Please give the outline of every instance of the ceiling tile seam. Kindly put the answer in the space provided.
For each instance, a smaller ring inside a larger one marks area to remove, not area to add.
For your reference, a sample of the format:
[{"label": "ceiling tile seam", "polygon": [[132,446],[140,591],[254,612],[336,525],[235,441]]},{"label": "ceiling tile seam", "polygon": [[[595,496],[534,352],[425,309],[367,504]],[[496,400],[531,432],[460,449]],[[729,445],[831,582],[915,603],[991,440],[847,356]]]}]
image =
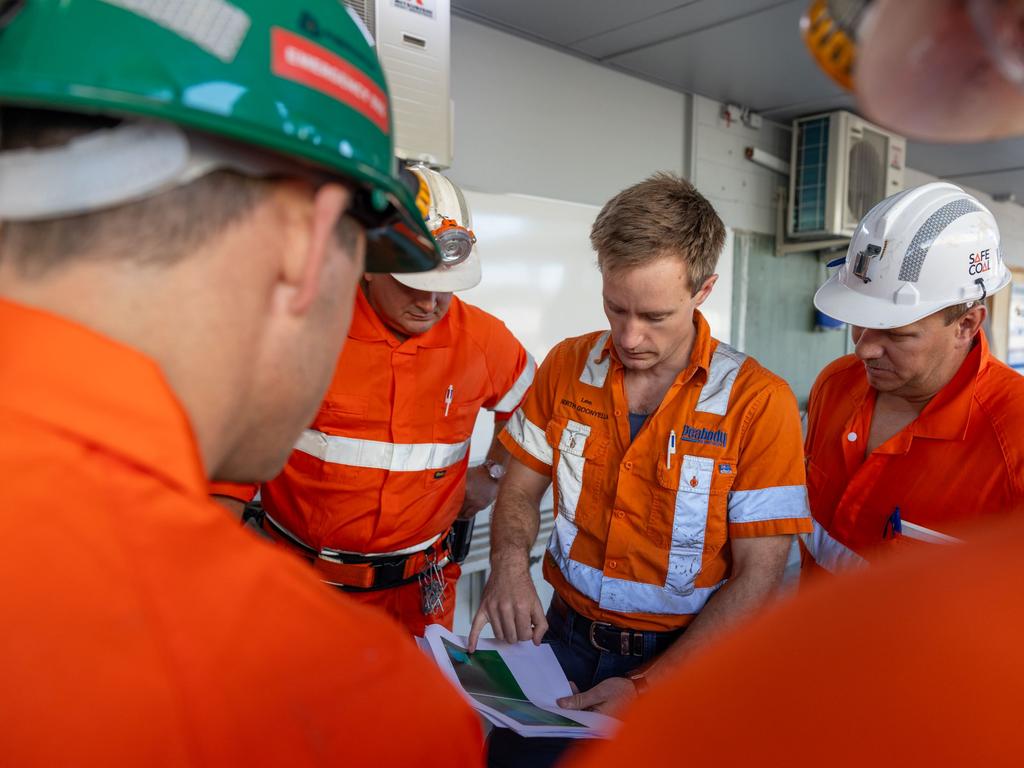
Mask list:
[{"label": "ceiling tile seam", "polygon": [[964,172],[960,172],[953,174],[942,174],[939,178],[948,179],[958,179],[981,176],[990,176],[1005,173],[1015,173],[1024,171],[1024,166],[1016,166],[1018,167],[991,169],[987,170]]},{"label": "ceiling tile seam", "polygon": [[594,63],[599,63],[597,59],[582,52],[569,48],[558,42],[544,37],[533,32],[502,21],[496,20],[473,11],[451,6],[452,15],[490,27],[495,29],[545,46],[554,48],[577,57],[586,59]]},{"label": "ceiling tile seam", "polygon": [[737,15],[736,16],[681,33],[658,39],[597,58],[598,61],[605,62],[613,58],[624,56],[701,33],[764,13],[771,11],[783,6],[793,4],[801,0],[781,0],[773,5]]},{"label": "ceiling tile seam", "polygon": [[566,45],[573,47],[590,40],[637,25],[666,14],[672,13],[688,6],[696,4],[702,0],[689,0],[686,2],[680,3],[662,11],[622,24],[606,29],[600,32],[594,33],[570,42]]}]

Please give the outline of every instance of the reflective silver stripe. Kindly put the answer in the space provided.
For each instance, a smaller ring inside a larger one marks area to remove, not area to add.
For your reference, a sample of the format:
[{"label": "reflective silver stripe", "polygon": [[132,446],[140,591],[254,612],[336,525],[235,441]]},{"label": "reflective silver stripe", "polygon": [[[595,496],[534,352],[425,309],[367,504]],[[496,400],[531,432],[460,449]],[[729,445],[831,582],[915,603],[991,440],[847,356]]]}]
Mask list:
[{"label": "reflective silver stripe", "polygon": [[680,595],[660,586],[607,577],[599,570],[571,559],[569,554],[578,531],[575,525],[561,517],[556,517],[548,548],[556,564],[570,585],[604,609],[627,613],[637,612],[674,615],[699,613],[710,597],[726,582],[720,583],[712,587],[693,589],[686,595]]},{"label": "reflective silver stripe", "polygon": [[[596,602],[600,599],[600,572],[572,560],[569,555],[579,529],[572,521],[568,520],[560,515],[556,515],[547,548],[568,582],[585,595]],[[591,572],[597,573],[596,583]]]},{"label": "reflective silver stripe", "polygon": [[967,214],[983,210],[969,199],[964,198],[947,203],[935,211],[922,225],[915,234],[905,253],[898,277],[900,281],[917,282],[931,245],[944,229],[957,219]]},{"label": "reflective silver stripe", "polygon": [[545,431],[527,419],[522,409],[518,409],[511,416],[505,428],[507,433],[524,451],[543,463],[549,466],[553,463],[553,452],[551,447],[548,443]]},{"label": "reflective silver stripe", "polygon": [[695,411],[710,413],[722,416],[726,415],[732,388],[739,371],[747,356],[727,344],[719,342],[711,359],[706,381],[702,388]]},{"label": "reflective silver stripe", "polygon": [[928,543],[937,544],[956,544],[963,543],[963,540],[911,522],[906,520],[901,520],[902,535],[906,538]]},{"label": "reflective silver stripe", "polygon": [[723,581],[711,587],[693,589],[684,596],[655,585],[618,579],[604,578],[600,603],[601,608],[627,613],[632,612],[679,615],[699,613],[710,598],[726,581]]},{"label": "reflective silver stripe", "polygon": [[582,482],[585,465],[584,449],[591,430],[590,426],[569,420],[560,437],[559,450],[559,457],[556,469],[556,491],[559,515],[574,523],[577,506],[582,490]]},{"label": "reflective silver stripe", "polygon": [[694,582],[702,567],[705,533],[707,525],[710,498],[709,494],[715,463],[713,458],[684,455],[680,464],[679,486],[676,495],[671,543],[665,589],[677,595],[690,595],[694,590]]},{"label": "reflective silver stripe", "polygon": [[295,444],[296,449],[328,463],[357,467],[403,472],[421,471],[446,468],[461,461],[467,454],[470,444],[470,439],[454,444],[436,443],[397,444],[329,435],[307,428]]},{"label": "reflective silver stripe", "polygon": [[724,581],[712,587],[694,588],[694,581],[701,568],[711,480],[715,460],[705,457],[683,456],[680,465],[681,479],[677,497],[667,578],[664,585],[649,584],[608,577],[600,570],[573,560],[570,555],[578,530],[572,519],[562,514],[556,516],[554,529],[549,541],[548,550],[568,583],[604,609],[627,613],[690,614],[699,612]]},{"label": "reflective silver stripe", "polygon": [[818,521],[813,520],[813,533],[800,535],[802,541],[817,565],[833,572],[861,567],[866,565],[867,561],[855,552],[833,538]]},{"label": "reflective silver stripe", "polygon": [[610,354],[601,359],[604,348],[610,335],[610,331],[606,331],[599,336],[588,354],[585,366],[579,380],[585,384],[600,388],[604,386],[609,369]]},{"label": "reflective silver stripe", "polygon": [[533,357],[527,354],[527,365],[511,388],[490,410],[502,413],[510,412],[518,406],[532,383],[536,369],[536,364]]},{"label": "reflective silver stripe", "polygon": [[728,519],[730,523],[746,523],[810,517],[810,513],[805,486],[801,485],[779,486],[761,489],[730,492],[728,503]]}]

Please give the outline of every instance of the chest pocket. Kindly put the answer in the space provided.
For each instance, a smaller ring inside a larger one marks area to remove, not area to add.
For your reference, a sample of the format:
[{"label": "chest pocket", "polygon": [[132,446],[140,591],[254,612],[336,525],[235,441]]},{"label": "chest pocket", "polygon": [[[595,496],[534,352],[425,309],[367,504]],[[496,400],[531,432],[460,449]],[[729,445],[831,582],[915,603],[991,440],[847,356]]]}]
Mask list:
[{"label": "chest pocket", "polygon": [[661,543],[668,537],[669,555],[665,588],[677,594],[687,595],[693,592],[695,581],[701,570],[705,551],[716,553],[724,545],[727,538],[727,516],[728,494],[735,479],[738,467],[735,462],[714,457],[684,454],[670,468],[661,463],[658,470],[658,483],[664,489],[662,497],[669,503],[658,507],[663,511],[653,519],[650,534]]},{"label": "chest pocket", "polygon": [[433,441],[439,443],[458,443],[467,440],[471,437],[479,413],[482,400],[478,399],[460,401],[454,400],[448,405],[440,400],[435,403],[432,411],[427,411],[433,413]]},{"label": "chest pocket", "polygon": [[586,506],[579,503],[586,487],[599,492],[604,470],[604,459],[609,439],[593,427],[570,419],[556,419],[549,423],[546,432],[549,443],[557,449],[555,468],[555,493],[557,513],[570,522],[576,523],[578,514]]}]

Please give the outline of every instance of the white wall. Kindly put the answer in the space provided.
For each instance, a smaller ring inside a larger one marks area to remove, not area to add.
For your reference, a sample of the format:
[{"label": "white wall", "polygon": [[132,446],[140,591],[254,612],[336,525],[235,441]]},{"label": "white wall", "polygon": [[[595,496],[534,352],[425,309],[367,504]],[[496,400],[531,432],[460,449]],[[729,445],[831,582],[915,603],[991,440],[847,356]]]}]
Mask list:
[{"label": "white wall", "polygon": [[461,185],[484,192],[526,194],[600,206],[620,190],[660,169],[683,173],[685,108],[687,101],[684,95],[457,17],[452,19],[452,88],[455,118],[454,130],[455,158],[449,175]]},{"label": "white wall", "polygon": [[728,227],[737,230],[774,234],[776,227],[775,193],[778,188],[787,186],[787,177],[755,164],[745,157],[746,147],[755,147],[787,162],[790,154],[790,128],[764,119],[760,128],[752,129],[739,122],[724,120],[721,103],[694,94],[688,129],[689,154],[693,159],[690,181],[711,201]]},{"label": "white wall", "polygon": [[773,194],[785,178],[745,160],[744,149],[752,145],[785,159],[789,153],[789,128],[766,120],[758,131],[721,119],[721,104],[709,99],[679,93],[455,16],[452,21],[452,87],[455,122],[455,156],[449,175],[463,186],[483,192],[526,194],[600,206],[622,189],[661,169],[686,175],[715,205],[727,226],[735,229],[774,233]]}]

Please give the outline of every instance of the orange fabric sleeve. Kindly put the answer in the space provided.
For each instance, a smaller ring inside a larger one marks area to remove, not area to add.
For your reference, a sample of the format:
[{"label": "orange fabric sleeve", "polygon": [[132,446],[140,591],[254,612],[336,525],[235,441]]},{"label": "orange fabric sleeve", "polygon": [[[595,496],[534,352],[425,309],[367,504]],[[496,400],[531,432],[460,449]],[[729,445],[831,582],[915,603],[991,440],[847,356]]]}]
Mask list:
[{"label": "orange fabric sleeve", "polygon": [[736,481],[733,486],[729,504],[729,536],[734,537],[755,537],[804,533],[812,530],[806,495],[801,425],[795,396],[787,385],[780,383],[768,389],[752,406],[739,455]]},{"label": "orange fabric sleeve", "polygon": [[252,501],[259,489],[259,484],[254,483],[252,484],[234,483],[214,481],[209,484],[209,495],[222,496],[235,499],[244,503],[248,503]]},{"label": "orange fabric sleeve", "polygon": [[495,420],[504,421],[519,407],[533,378],[532,360],[522,345],[500,320],[488,316],[491,326],[485,349],[486,365],[491,381],[492,395],[483,403],[483,407],[495,411]]},{"label": "orange fabric sleeve", "polygon": [[540,474],[550,474],[552,459],[552,447],[547,441],[546,428],[551,419],[556,396],[559,370],[562,366],[561,344],[552,350],[538,368],[533,383],[519,409],[513,413],[499,439],[516,460]]}]

